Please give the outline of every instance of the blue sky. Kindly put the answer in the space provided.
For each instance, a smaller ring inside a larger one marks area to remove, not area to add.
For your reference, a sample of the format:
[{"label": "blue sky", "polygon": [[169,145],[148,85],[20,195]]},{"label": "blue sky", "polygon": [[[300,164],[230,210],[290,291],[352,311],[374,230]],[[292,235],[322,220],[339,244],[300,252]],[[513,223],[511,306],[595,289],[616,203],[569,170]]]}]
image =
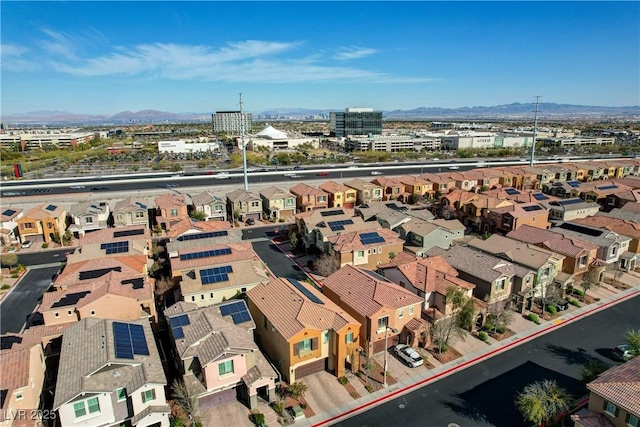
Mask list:
[{"label": "blue sky", "polygon": [[47,110],[100,114],[153,109],[178,113],[238,109],[238,93],[244,93],[244,111],[258,112],[273,108],[343,109],[347,107],[371,107],[382,110],[440,107],[490,106],[515,102],[532,102],[537,94],[546,102],[607,106],[640,105],[640,2],[315,2],[299,1],[277,2],[47,2],[3,1],[1,17],[1,113],[8,114]]}]

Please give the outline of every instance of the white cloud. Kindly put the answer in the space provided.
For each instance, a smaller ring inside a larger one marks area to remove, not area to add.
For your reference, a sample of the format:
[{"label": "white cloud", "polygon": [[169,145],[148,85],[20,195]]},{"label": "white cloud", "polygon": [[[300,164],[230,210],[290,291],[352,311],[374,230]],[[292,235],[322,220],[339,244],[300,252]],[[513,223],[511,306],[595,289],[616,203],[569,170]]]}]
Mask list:
[{"label": "white cloud", "polygon": [[335,59],[340,60],[348,60],[360,58],[372,55],[378,52],[376,49],[370,48],[364,48],[356,46],[347,46],[341,48],[334,56]]},{"label": "white cloud", "polygon": [[71,60],[77,59],[76,49],[73,42],[69,37],[62,33],[47,29],[43,29],[42,32],[46,34],[48,38],[41,41],[41,45],[45,50],[49,54],[62,57]]},{"label": "white cloud", "polygon": [[0,53],[1,57],[0,66],[3,70],[19,72],[26,71],[34,68],[34,64],[32,62],[25,58],[25,54],[29,53],[29,48],[19,45],[6,43],[0,45]]}]

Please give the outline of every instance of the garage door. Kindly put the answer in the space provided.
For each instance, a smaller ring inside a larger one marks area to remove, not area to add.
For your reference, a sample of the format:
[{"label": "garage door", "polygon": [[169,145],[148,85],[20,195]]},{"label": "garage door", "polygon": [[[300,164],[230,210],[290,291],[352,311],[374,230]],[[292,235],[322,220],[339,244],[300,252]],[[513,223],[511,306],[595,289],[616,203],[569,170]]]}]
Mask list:
[{"label": "garage door", "polygon": [[236,392],[235,387],[231,389],[225,390],[214,394],[203,397],[199,399],[199,406],[201,410],[211,408],[228,403],[236,401]]},{"label": "garage door", "polygon": [[295,376],[297,382],[299,379],[317,372],[323,371],[325,366],[325,358],[320,360],[316,361],[297,368],[296,367]]}]

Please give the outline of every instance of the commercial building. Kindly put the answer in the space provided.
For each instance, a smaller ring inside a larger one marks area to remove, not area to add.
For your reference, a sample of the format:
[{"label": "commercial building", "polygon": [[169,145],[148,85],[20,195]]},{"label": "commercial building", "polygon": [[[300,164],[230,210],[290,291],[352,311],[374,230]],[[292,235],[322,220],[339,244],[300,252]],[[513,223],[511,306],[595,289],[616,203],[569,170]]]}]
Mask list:
[{"label": "commercial building", "polygon": [[184,140],[164,140],[162,141],[158,141],[158,153],[173,153],[177,154],[198,152],[219,151],[220,147],[220,142],[189,143]]},{"label": "commercial building", "polygon": [[213,132],[216,133],[224,132],[230,134],[240,135],[243,126],[245,135],[250,132],[252,127],[252,113],[242,113],[239,111],[219,111],[212,115]]},{"label": "commercial building", "polygon": [[348,108],[343,112],[330,112],[330,132],[332,136],[339,137],[344,137],[352,135],[382,135],[382,111],[375,111],[371,108]]},{"label": "commercial building", "polygon": [[6,133],[0,134],[0,147],[4,149],[24,151],[33,149],[54,148],[65,148],[74,147],[78,145],[88,143],[98,136],[93,132],[74,132],[68,133],[54,130],[40,131],[11,131]]},{"label": "commercial building", "polygon": [[567,147],[582,146],[605,145],[615,145],[615,138],[611,137],[559,137],[555,138],[549,138],[537,139],[542,142],[544,146],[549,147]]}]

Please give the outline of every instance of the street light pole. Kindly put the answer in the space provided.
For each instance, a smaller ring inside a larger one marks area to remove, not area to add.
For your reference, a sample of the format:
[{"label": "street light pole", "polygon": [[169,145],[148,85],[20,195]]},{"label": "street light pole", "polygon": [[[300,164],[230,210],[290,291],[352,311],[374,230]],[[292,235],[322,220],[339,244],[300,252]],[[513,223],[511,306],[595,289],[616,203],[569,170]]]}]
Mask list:
[{"label": "street light pole", "polygon": [[242,93],[240,93],[240,116],[241,138],[242,149],[243,161],[243,167],[244,189],[245,191],[249,191],[248,190],[247,163],[246,150],[244,135],[244,123],[243,104]]},{"label": "street light pole", "polygon": [[383,382],[383,387],[386,388],[388,387],[387,381],[388,359],[388,345],[387,347],[388,331],[390,330],[394,333],[395,333],[399,332],[395,329],[391,328],[387,325],[386,327],[385,325],[385,336],[384,357]]}]

